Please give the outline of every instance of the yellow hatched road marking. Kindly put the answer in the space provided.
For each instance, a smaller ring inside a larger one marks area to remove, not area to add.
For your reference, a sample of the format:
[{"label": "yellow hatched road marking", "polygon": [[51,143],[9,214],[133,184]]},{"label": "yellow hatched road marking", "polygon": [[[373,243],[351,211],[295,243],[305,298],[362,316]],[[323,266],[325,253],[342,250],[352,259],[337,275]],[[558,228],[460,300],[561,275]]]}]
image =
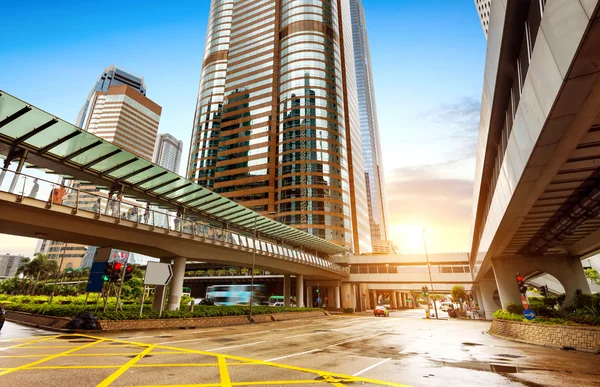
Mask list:
[{"label": "yellow hatched road marking", "polygon": [[91,346],[103,341],[105,340],[99,337],[96,342],[86,344],[79,347],[75,348],[56,354],[51,355],[44,358],[18,367],[12,368],[2,372],[0,372],[0,376],[6,375],[6,374],[25,369],[29,367],[34,366],[74,352]]},{"label": "yellow hatched road marking", "polygon": [[227,363],[225,357],[221,355],[220,355],[216,357],[218,358],[218,360],[220,376],[221,380],[221,386],[224,387],[230,387],[232,386],[227,366]]},{"label": "yellow hatched road marking", "polygon": [[97,387],[107,387],[132,366],[140,360],[154,348],[154,347],[150,345],[145,350],[140,353],[134,358],[129,361],[97,385]]},{"label": "yellow hatched road marking", "polygon": [[23,347],[27,345],[39,342],[48,341],[57,337],[59,336],[49,336],[51,337],[46,337],[42,339],[36,340],[31,341],[31,340],[24,343],[19,344],[7,347],[2,347],[1,346],[0,351],[2,351],[14,348]]}]

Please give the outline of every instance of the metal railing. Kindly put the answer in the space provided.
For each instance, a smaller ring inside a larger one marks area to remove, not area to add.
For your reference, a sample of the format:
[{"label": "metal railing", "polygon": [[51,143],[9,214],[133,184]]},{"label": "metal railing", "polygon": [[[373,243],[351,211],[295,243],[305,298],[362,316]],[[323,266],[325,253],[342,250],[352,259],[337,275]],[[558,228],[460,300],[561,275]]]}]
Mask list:
[{"label": "metal railing", "polygon": [[[129,198],[124,199],[116,194],[110,197],[107,190],[97,189],[91,183],[87,189],[85,183],[74,182],[70,185],[53,182],[21,173],[7,170],[5,178],[12,177],[12,181],[10,185],[0,183],[0,191],[18,195],[16,201],[21,203],[26,198],[45,201],[47,210],[56,205],[70,207],[73,215],[81,211],[91,212],[95,214],[95,219],[107,218],[114,218],[118,224],[124,221],[131,222],[135,225],[145,225],[155,228],[178,232],[181,236],[185,235],[213,241],[236,248],[245,248],[251,251],[256,246],[257,253],[311,266],[327,270],[342,275],[348,275],[348,269],[327,260],[297,249],[274,243],[213,226],[203,222],[196,221],[164,211],[159,211],[146,203]],[[15,187],[11,193],[10,187]]]}]

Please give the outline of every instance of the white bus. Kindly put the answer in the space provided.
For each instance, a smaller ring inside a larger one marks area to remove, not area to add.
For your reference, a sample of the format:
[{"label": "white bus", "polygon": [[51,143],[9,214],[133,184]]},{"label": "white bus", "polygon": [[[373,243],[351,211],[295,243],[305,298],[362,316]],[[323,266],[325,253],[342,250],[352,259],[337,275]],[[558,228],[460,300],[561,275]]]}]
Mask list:
[{"label": "white bus", "polygon": [[[221,306],[244,305],[249,305],[250,301],[250,289],[251,285],[212,285],[207,288],[206,298],[208,298],[214,301],[215,305]],[[266,298],[265,291],[266,289],[264,285],[256,284],[254,286],[253,305],[261,305],[265,303]]]}]

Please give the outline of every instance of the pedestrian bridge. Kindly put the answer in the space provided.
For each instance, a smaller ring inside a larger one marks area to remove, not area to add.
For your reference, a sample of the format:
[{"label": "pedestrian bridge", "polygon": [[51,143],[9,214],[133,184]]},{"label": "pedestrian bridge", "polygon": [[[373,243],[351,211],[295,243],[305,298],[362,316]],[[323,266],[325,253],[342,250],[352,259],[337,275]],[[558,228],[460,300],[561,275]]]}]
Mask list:
[{"label": "pedestrian bridge", "polygon": [[[161,258],[183,257],[187,259],[249,267],[255,252],[257,267],[286,274],[301,274],[310,278],[339,279],[347,275],[347,269],[325,259],[332,255],[346,253],[346,248],[288,226],[255,212],[76,127],[0,90],[0,155],[4,155],[4,167],[0,174],[0,233],[115,248]],[[23,165],[61,176],[71,182],[54,182],[22,173]],[[11,163],[18,160],[16,170],[10,170]]]}]

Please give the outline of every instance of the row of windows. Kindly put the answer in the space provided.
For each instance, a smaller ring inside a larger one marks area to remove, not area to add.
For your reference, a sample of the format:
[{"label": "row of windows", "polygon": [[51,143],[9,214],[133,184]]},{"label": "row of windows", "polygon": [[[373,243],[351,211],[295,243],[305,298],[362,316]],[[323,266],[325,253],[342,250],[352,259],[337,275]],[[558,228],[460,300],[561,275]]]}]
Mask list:
[{"label": "row of windows", "polygon": [[[350,268],[350,274],[385,274],[408,273],[428,273],[429,271],[427,266],[398,266],[394,265],[378,266],[362,266],[352,265]],[[470,268],[468,265],[462,266],[451,266],[431,265],[431,273],[440,273],[444,274],[457,273],[470,273]]]}]

